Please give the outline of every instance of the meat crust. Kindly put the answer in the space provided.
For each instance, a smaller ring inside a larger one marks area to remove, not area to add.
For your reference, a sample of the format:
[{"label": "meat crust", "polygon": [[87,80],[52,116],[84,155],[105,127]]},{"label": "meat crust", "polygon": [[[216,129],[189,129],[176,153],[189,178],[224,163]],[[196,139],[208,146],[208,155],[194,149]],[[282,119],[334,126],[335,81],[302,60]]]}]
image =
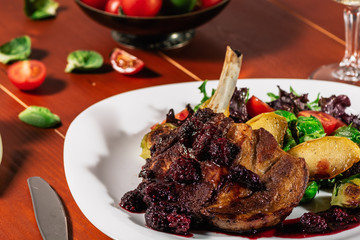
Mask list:
[{"label": "meat crust", "polygon": [[202,213],[206,216],[209,222],[220,229],[228,231],[248,231],[276,225],[283,221],[291,212],[293,208],[299,204],[307,185],[308,179],[308,171],[304,159],[294,157],[280,149],[274,137],[264,129],[252,130],[247,124],[233,124],[228,135],[230,139],[238,144],[242,150],[234,164],[240,164],[253,171],[259,175],[262,183],[266,186],[264,190],[251,193],[235,184],[231,187],[223,188],[219,193],[215,201],[202,209]]},{"label": "meat crust", "polygon": [[[165,212],[184,214],[197,222],[206,223],[225,231],[232,231],[241,232],[259,229],[276,225],[283,221],[299,203],[303,195],[309,179],[309,174],[304,159],[295,157],[285,152],[281,149],[273,136],[263,128],[253,130],[249,125],[241,123],[234,123],[232,119],[226,117],[221,113],[215,113],[206,108],[200,110],[176,129],[156,130],[150,138],[153,142],[151,149],[151,156],[143,167],[140,176],[144,178],[142,186],[139,191],[147,200],[148,208],[158,208],[158,206],[166,206]],[[155,210],[151,210],[146,216],[151,227],[162,230],[158,227],[158,224],[150,223]],[[152,190],[157,188],[162,192],[157,193]]]}]

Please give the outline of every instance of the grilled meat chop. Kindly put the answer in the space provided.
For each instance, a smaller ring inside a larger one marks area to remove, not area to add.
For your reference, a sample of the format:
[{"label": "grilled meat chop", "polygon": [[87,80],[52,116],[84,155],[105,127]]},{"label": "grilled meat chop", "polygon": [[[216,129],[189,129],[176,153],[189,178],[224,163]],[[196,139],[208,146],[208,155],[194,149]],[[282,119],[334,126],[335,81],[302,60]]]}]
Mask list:
[{"label": "grilled meat chop", "polygon": [[241,63],[241,55],[228,48],[222,73],[217,91],[206,108],[201,109],[187,119],[178,127],[171,127],[163,125],[151,132],[148,138],[151,142],[151,157],[146,159],[146,163],[139,174],[144,179],[138,188],[125,194],[120,203],[123,208],[136,212],[145,212],[145,219],[148,226],[157,230],[187,235],[191,228],[196,228],[201,224],[211,225],[222,230],[243,232],[276,225],[285,219],[298,204],[303,196],[308,180],[308,171],[304,159],[294,157],[281,150],[273,136],[264,129],[254,130],[248,125],[235,123],[231,118],[225,116],[227,108],[223,101],[228,103],[234,90]]}]

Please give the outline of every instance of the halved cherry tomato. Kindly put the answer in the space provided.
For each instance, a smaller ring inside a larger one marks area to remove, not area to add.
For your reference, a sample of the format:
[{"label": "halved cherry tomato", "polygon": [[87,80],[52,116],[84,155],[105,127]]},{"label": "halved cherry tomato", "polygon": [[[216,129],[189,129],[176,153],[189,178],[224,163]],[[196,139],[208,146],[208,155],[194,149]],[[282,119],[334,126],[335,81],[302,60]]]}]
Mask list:
[{"label": "halved cherry tomato", "polygon": [[110,57],[110,61],[112,65],[113,68],[117,71],[123,74],[127,74],[129,75],[134,74],[140,71],[144,66],[145,65],[143,61],[127,52],[118,48],[115,48],[112,52]]},{"label": "halved cherry tomato", "polygon": [[102,10],[104,9],[105,5],[107,2],[107,0],[82,0],[82,2],[92,7]]},{"label": "halved cherry tomato", "polygon": [[204,8],[210,7],[217,4],[223,0],[201,0],[201,7]]},{"label": "halved cherry tomato", "polygon": [[110,13],[117,14],[115,15],[119,14],[119,9],[121,5],[121,0],[110,0],[106,3],[105,7],[105,11]]},{"label": "halved cherry tomato", "polygon": [[305,110],[298,113],[298,116],[304,116],[306,117],[313,116],[318,119],[321,123],[323,127],[326,134],[329,135],[338,128],[342,126],[345,126],[346,124],[332,116],[326,113],[317,111],[309,110]]},{"label": "halved cherry tomato", "polygon": [[154,16],[158,14],[162,6],[162,0],[121,0],[121,5],[123,13],[128,16],[149,17],[150,17]]},{"label": "halved cherry tomato", "polygon": [[262,101],[258,98],[254,96],[252,96],[248,101],[246,104],[246,106],[248,113],[251,118],[256,116],[262,113],[275,111],[274,110],[273,108],[272,108],[266,103]]},{"label": "halved cherry tomato", "polygon": [[[180,112],[176,114],[175,113],[175,118],[179,120],[183,120],[187,118],[189,114],[189,112],[187,108],[184,109]],[[158,125],[160,124],[156,124],[152,126],[151,129],[153,129]],[[164,120],[160,123],[162,124],[166,123],[166,120]]]},{"label": "halved cherry tomato", "polygon": [[41,62],[37,60],[25,60],[19,61],[11,65],[8,69],[8,76],[11,82],[17,87],[22,90],[33,90],[37,88],[44,82],[46,74],[46,69],[45,65]]}]

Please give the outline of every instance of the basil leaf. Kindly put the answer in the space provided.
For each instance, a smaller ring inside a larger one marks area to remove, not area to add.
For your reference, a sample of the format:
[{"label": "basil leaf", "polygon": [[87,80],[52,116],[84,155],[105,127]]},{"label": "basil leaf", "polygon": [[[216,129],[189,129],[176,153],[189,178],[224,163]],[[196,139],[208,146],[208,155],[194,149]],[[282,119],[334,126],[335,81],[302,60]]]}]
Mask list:
[{"label": "basil leaf", "polygon": [[0,46],[0,62],[6,64],[11,61],[21,60],[25,60],[26,59],[30,56],[31,50],[31,41],[30,37],[25,35],[20,37],[15,38],[8,42]]},{"label": "basil leaf", "polygon": [[42,19],[56,16],[56,11],[59,6],[59,3],[53,0],[25,0],[25,5],[24,9],[26,16],[34,20]]},{"label": "basil leaf", "polygon": [[48,128],[53,127],[59,124],[60,124],[61,121],[59,116],[51,112],[48,108],[37,106],[30,106],[27,108],[18,115],[19,119],[24,122],[30,125],[41,128]]},{"label": "basil leaf", "polygon": [[78,50],[69,54],[67,58],[67,65],[65,69],[65,72],[71,72],[75,70],[82,71],[87,71],[96,69],[100,68],[103,64],[103,57],[98,53],[94,51],[88,50]]}]

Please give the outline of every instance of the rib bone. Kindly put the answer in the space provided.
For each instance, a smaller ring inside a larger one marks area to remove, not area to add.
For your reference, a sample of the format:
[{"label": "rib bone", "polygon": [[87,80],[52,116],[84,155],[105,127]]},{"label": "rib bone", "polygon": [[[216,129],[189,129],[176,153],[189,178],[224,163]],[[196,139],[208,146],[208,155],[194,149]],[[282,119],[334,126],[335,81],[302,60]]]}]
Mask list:
[{"label": "rib bone", "polygon": [[225,113],[228,107],[231,98],[234,92],[240,71],[242,62],[243,55],[239,52],[234,50],[227,46],[227,49],[224,62],[223,68],[220,76],[219,83],[216,90],[214,95],[211,99],[207,107],[211,109],[216,113]]}]

